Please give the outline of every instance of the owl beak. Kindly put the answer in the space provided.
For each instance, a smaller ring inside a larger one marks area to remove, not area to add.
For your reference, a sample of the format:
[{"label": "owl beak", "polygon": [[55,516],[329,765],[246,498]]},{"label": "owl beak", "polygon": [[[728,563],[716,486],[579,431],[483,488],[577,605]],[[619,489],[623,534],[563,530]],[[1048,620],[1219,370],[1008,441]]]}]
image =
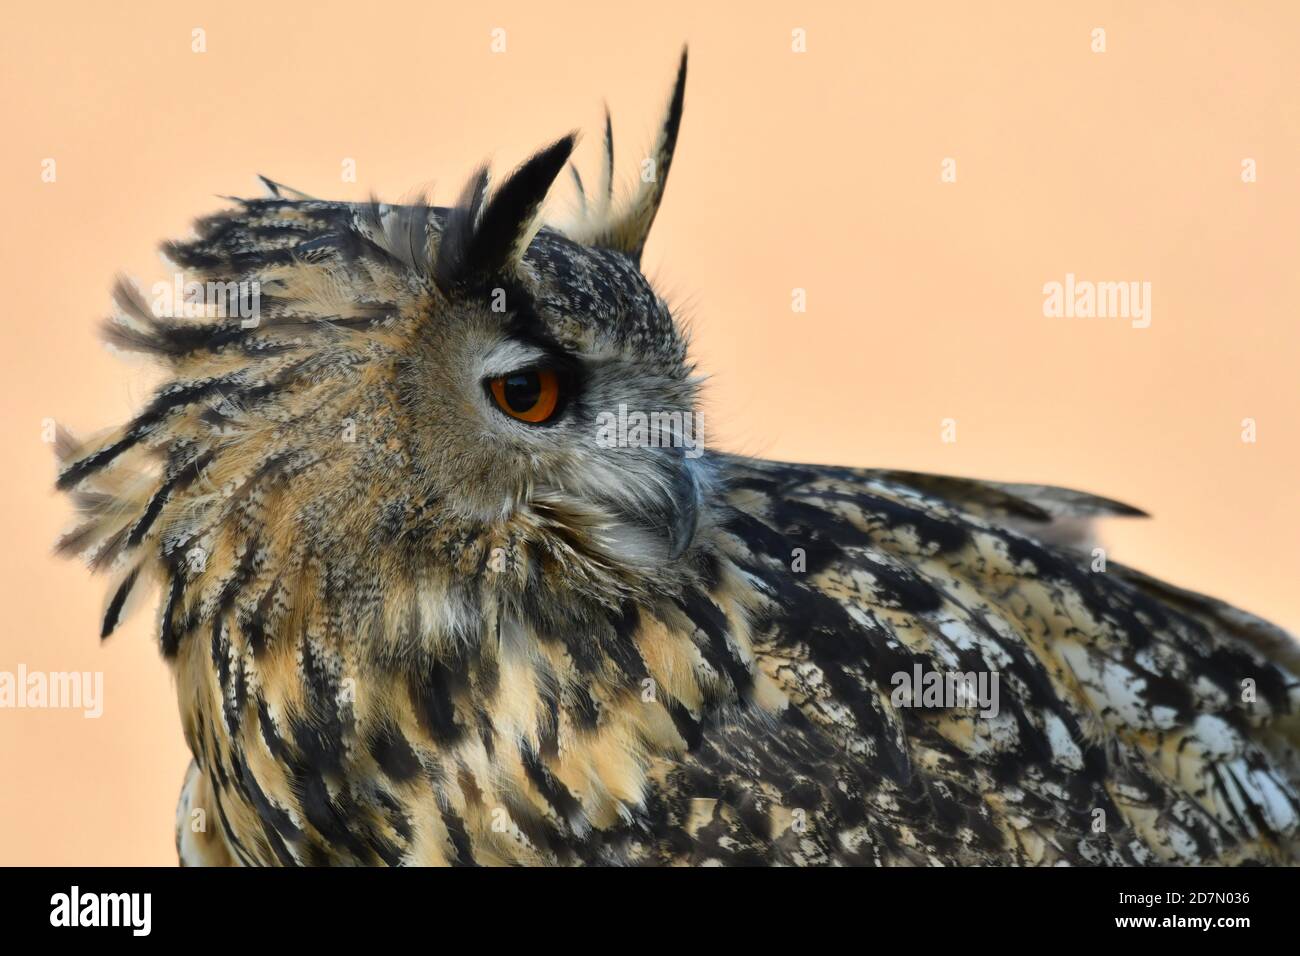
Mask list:
[{"label": "owl beak", "polygon": [[[633,499],[605,500],[619,519],[610,529],[615,530],[621,526],[632,533],[632,537],[615,545],[616,551],[628,548],[635,550],[638,559],[657,564],[676,561],[689,550],[696,538],[703,498],[701,477],[697,473],[698,463],[678,453],[667,462],[659,461],[656,466],[661,469],[652,496],[642,494]],[[671,454],[671,449],[661,449],[656,454]]]},{"label": "owl beak", "polygon": [[670,559],[674,561],[681,557],[693,543],[698,525],[700,505],[700,489],[692,460],[683,458],[679,459],[669,511],[667,525]]}]

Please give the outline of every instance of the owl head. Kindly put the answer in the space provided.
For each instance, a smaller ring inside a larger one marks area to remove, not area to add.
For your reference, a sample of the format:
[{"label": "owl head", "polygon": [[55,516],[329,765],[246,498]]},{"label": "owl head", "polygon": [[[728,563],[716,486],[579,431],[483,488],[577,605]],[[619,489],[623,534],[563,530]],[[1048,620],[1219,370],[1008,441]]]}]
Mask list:
[{"label": "owl head", "polygon": [[74,493],[86,519],[60,546],[119,576],[105,612],[104,634],[113,629],[138,581],[154,575],[165,590],[162,629],[165,651],[192,623],[255,597],[266,605],[237,609],[253,631],[318,591],[395,641],[410,621],[434,619],[449,640],[479,625],[484,600],[499,601],[542,625],[674,591],[708,569],[709,556],[699,545],[712,524],[713,465],[703,449],[696,380],[672,313],[639,271],[641,253],[664,192],[683,110],[686,63],[684,52],[661,131],[630,202],[613,202],[613,140],[606,115],[603,183],[591,199],[570,164],[584,210],[577,225],[563,231],[541,224],[538,213],[576,144],[571,134],[542,149],[494,187],[486,168],[477,171],[452,207],[325,202],[266,181],[271,194],[200,221],[197,238],[163,247],[179,274],[148,293],[122,281],[115,292],[119,313],[105,328],[111,345],[159,359],[170,377],[134,421],[92,442],[63,439],[59,487]]}]

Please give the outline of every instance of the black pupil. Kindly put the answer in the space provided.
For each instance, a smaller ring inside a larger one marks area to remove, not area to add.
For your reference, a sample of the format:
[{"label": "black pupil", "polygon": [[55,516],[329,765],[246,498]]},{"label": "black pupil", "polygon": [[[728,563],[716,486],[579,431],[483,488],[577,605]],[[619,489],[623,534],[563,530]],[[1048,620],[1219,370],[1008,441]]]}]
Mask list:
[{"label": "black pupil", "polygon": [[541,391],[541,383],[538,374],[532,371],[515,373],[506,377],[504,384],[504,397],[506,402],[512,410],[522,413],[531,410],[538,402]]}]

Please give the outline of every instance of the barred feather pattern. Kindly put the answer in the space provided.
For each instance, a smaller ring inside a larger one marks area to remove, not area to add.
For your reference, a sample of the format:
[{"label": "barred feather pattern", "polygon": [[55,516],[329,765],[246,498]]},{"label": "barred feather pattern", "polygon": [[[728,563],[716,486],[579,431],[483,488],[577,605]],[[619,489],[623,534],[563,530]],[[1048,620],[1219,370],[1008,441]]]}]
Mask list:
[{"label": "barred feather pattern", "polygon": [[[1139,513],[1107,499],[1059,489],[890,471],[776,463],[715,453],[687,462],[668,448],[597,456],[580,439],[601,402],[574,405],[583,426],[506,433],[479,422],[456,383],[458,366],[497,347],[544,349],[582,363],[592,396],[619,386],[640,401],[691,411],[699,388],[671,314],[636,267],[653,208],[633,231],[591,229],[577,240],[535,222],[539,199],[573,144],[560,140],[495,193],[521,209],[514,223],[476,179],[461,207],[328,203],[282,187],[200,222],[197,237],[165,250],[196,281],[258,283],[259,321],[164,319],[125,281],[107,340],[161,362],[170,379],[132,422],[86,443],[60,435],[60,482],[82,517],[60,546],[113,577],[101,629],[107,637],[141,594],[160,593],[158,640],[175,673],[183,729],[193,757],[177,812],[177,846],[183,864],[1115,864],[1295,862],[1300,821],[1300,655],[1293,637],[1245,613],[1114,564],[1096,573],[1070,529],[1099,517]],[[922,669],[998,674],[1002,707],[989,718],[963,708],[898,701],[895,676]],[[461,261],[474,244],[494,246],[486,283]],[[673,101],[669,156],[681,113],[680,80]],[[678,527],[682,541],[669,549],[657,525]],[[499,240],[472,233],[488,218]]]}]

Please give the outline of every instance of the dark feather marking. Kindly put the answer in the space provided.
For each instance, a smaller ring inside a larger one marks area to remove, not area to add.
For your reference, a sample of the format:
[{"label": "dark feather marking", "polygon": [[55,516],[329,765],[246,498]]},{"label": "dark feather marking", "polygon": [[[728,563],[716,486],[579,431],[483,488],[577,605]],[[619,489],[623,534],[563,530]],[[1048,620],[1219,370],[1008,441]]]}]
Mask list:
[{"label": "dark feather marking", "polygon": [[59,490],[67,490],[92,473],[105,467],[151,432],[171,413],[184,408],[222,388],[237,385],[246,373],[242,370],[221,377],[166,387],[158,393],[148,407],[129,424],[123,437],[106,448],[101,449],[70,465],[59,477],[56,485]]},{"label": "dark feather marking", "polygon": [[304,634],[302,645],[302,666],[308,711],[305,717],[290,717],[289,724],[295,745],[311,767],[337,774],[342,772],[345,754],[343,716],[336,703],[338,680],[311,650],[311,644]]},{"label": "dark feather marking", "polygon": [[539,755],[529,746],[525,744],[521,749],[521,756],[524,767],[529,779],[563,820],[570,821],[577,819],[582,807],[581,802],[570,793],[565,785],[557,779],[542,762]]},{"label": "dark feather marking", "polygon": [[396,724],[389,720],[382,720],[369,737],[368,744],[371,754],[384,772],[395,781],[401,782],[413,778],[420,770],[420,761]]},{"label": "dark feather marking", "polygon": [[604,165],[603,176],[604,195],[600,198],[607,205],[612,201],[615,164],[614,144],[612,128],[612,118],[607,104],[604,113],[603,149],[602,149]]},{"label": "dark feather marking", "polygon": [[274,804],[266,795],[239,750],[235,749],[233,753],[234,763],[245,786],[248,799],[257,813],[269,845],[282,865],[295,867],[296,861],[285,845],[284,841],[297,842],[305,836],[293,822],[288,812]]},{"label": "dark feather marking", "polygon": [[170,570],[170,584],[168,596],[161,619],[160,638],[163,655],[168,659],[175,657],[184,633],[176,627],[175,616],[183,596],[185,585],[181,568],[173,566]]},{"label": "dark feather marking", "polygon": [[118,588],[109,604],[104,617],[101,632],[101,640],[109,637],[118,625],[122,609],[138,578],[139,567],[133,568]]},{"label": "dark feather marking", "polygon": [[574,182],[576,193],[579,199],[581,213],[585,215],[587,207],[587,200],[584,185],[579,171],[574,163],[570,162],[568,167]]},{"label": "dark feather marking", "polygon": [[403,842],[409,845],[414,834],[412,823],[403,806],[391,793],[383,789],[376,789],[375,794],[375,800],[384,808],[386,820]]},{"label": "dark feather marking", "polygon": [[753,674],[743,661],[738,658],[729,641],[729,627],[725,614],[710,598],[697,590],[692,589],[687,591],[677,604],[706,635],[707,644],[700,649],[706,660],[719,672],[728,676],[737,694],[743,698],[753,684]]},{"label": "dark feather marking", "polygon": [[267,619],[276,593],[280,585],[280,580],[278,576],[259,599],[252,614],[245,620],[241,622],[247,636],[248,641],[256,659],[264,653],[266,646],[266,631]]},{"label": "dark feather marking", "polygon": [[673,722],[678,733],[686,743],[688,751],[692,751],[699,747],[703,739],[704,724],[694,716],[678,701],[674,699],[666,699],[664,704]]},{"label": "dark feather marking", "polygon": [[443,660],[435,660],[428,665],[421,674],[413,674],[408,683],[408,689],[414,708],[423,728],[435,742],[444,745],[453,745],[461,739],[466,729],[455,719],[455,708],[452,697],[454,690],[464,686],[463,663],[459,670],[454,670]]},{"label": "dark feather marking", "polygon": [[251,867],[256,864],[235,833],[225,813],[221,798],[221,791],[219,787],[211,787],[212,793],[222,828],[228,841],[243,865]]},{"label": "dark feather marking", "polygon": [[440,802],[439,810],[450,841],[454,856],[452,863],[457,866],[474,866],[478,865],[473,853],[473,848],[464,823],[451,806]]},{"label": "dark feather marking", "polygon": [[935,547],[939,553],[953,552],[969,542],[969,528],[959,519],[942,520],[920,509],[880,496],[865,493],[855,494],[811,490],[792,493],[791,497],[780,500],[774,508],[774,516],[782,523],[807,524],[833,531],[836,537],[844,543],[878,547],[880,543],[869,533],[863,532],[830,511],[793,497],[841,501],[857,505],[866,521],[877,520],[891,530],[903,527],[911,527],[923,543]]},{"label": "dark feather marking", "polygon": [[223,639],[223,618],[219,615],[215,615],[212,620],[211,641],[211,656],[213,664],[217,669],[218,682],[223,691],[228,690],[230,673],[229,666],[229,657],[227,653],[229,642]]},{"label": "dark feather marking", "polygon": [[276,730],[265,698],[258,693],[256,702],[259,726],[263,739],[272,757],[280,762],[286,761],[289,756],[288,749]]},{"label": "dark feather marking", "polygon": [[139,545],[160,513],[166,502],[175,491],[182,490],[196,480],[213,457],[213,452],[205,451],[178,469],[177,473],[163,483],[150,499],[141,517],[133,527],[126,541],[126,545],[128,549]]},{"label": "dark feather marking", "polygon": [[364,863],[372,862],[375,854],[349,825],[347,820],[331,798],[323,778],[319,773],[303,768],[296,775],[297,789],[303,814],[311,825],[325,840],[349,850],[356,858]]}]

